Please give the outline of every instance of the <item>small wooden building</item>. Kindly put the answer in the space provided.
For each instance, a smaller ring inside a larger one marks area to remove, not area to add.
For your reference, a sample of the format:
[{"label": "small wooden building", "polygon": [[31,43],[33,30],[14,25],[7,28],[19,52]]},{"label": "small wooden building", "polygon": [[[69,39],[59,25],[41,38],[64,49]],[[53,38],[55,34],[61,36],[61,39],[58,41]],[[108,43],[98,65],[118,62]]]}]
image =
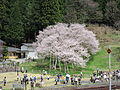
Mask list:
[{"label": "small wooden building", "polygon": [[8,59],[16,59],[20,57],[21,53],[19,48],[12,47],[8,47]]}]

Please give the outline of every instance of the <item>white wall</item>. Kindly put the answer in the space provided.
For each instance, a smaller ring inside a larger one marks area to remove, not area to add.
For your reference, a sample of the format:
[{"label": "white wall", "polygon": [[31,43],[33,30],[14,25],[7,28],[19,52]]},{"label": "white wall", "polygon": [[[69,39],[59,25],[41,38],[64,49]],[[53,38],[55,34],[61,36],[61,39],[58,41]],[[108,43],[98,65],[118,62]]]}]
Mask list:
[{"label": "white wall", "polygon": [[25,58],[30,59],[28,58],[34,59],[38,59],[38,55],[37,52],[28,52],[27,57]]},{"label": "white wall", "polygon": [[38,59],[38,55],[35,49],[31,46],[27,46],[23,45],[22,47],[21,45],[21,51],[25,51],[26,57],[24,58],[28,59],[30,58],[33,59]]}]

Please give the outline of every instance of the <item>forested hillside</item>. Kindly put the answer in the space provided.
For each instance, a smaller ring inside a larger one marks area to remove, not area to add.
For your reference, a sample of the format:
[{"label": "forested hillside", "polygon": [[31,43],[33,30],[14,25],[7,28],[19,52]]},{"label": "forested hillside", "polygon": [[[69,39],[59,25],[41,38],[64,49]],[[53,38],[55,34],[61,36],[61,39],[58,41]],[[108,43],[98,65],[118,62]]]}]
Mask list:
[{"label": "forested hillside", "polygon": [[[26,42],[31,42],[35,41],[36,34],[37,36],[40,29],[41,31],[49,25],[53,25],[58,22],[71,23],[77,23],[96,24],[102,25],[102,24],[110,26],[117,29],[113,29],[115,30],[120,30],[120,0],[1,0],[0,3],[0,39],[4,40],[8,45],[14,45],[19,46],[21,43]],[[110,32],[108,29],[106,32]]]}]

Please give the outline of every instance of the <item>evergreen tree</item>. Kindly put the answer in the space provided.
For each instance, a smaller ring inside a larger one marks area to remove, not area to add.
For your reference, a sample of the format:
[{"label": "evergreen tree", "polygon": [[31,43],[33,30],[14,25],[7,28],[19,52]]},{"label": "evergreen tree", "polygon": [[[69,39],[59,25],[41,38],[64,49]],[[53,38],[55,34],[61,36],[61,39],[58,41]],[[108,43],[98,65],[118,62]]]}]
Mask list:
[{"label": "evergreen tree", "polygon": [[36,0],[35,5],[35,9],[36,13],[35,11],[35,15],[34,19],[35,17],[35,22],[39,29],[42,29],[48,26],[48,25],[52,25],[56,23],[57,22],[62,22],[63,20],[63,13],[62,15],[63,11],[62,6],[63,5],[62,0]]},{"label": "evergreen tree", "polygon": [[10,9],[11,13],[10,11],[9,25],[7,29],[7,34],[5,35],[6,37],[5,38],[7,42],[7,43],[12,44],[16,44],[14,45],[21,43],[24,37],[24,30],[23,26],[22,17],[20,6],[21,6],[20,3],[20,1],[19,0],[13,1],[15,0],[11,0],[11,5]]},{"label": "evergreen tree", "polygon": [[1,0],[0,3],[1,1],[0,6],[0,39],[1,37],[4,41],[5,39],[5,35],[7,31],[6,29],[8,26],[9,21],[10,9],[10,4],[9,0]]},{"label": "evergreen tree", "polygon": [[108,24],[119,29],[120,29],[120,9],[118,7],[117,2],[113,1],[111,1],[107,3],[105,17],[106,15],[106,19],[108,23]]}]

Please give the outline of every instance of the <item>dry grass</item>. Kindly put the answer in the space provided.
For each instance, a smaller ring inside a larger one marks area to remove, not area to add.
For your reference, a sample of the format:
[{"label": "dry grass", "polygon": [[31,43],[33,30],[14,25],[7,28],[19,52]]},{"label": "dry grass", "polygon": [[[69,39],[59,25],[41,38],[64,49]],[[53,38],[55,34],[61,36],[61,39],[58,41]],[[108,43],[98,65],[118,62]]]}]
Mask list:
[{"label": "dry grass", "polygon": [[104,26],[94,25],[88,25],[87,29],[88,28],[91,32],[92,30],[96,35],[97,38],[100,42],[101,46],[105,46],[110,44],[117,45],[119,44],[120,46],[120,30],[118,31],[114,29],[111,27],[106,26],[102,25]]}]

